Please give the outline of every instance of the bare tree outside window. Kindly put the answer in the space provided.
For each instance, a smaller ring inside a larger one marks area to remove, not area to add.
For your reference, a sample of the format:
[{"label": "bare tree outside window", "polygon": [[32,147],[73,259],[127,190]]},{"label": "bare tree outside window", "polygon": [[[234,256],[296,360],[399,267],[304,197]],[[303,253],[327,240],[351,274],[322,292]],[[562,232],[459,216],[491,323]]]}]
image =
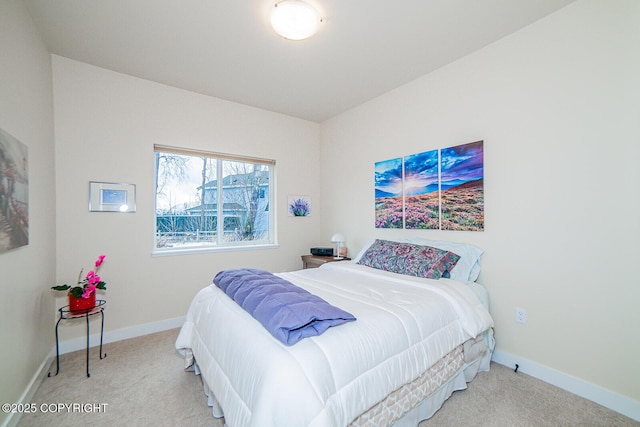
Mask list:
[{"label": "bare tree outside window", "polygon": [[273,243],[272,230],[273,216],[270,211],[274,165],[272,161],[261,162],[250,159],[243,161],[242,157],[221,155],[217,156],[199,152],[183,154],[184,150],[156,150],[156,249],[186,249],[263,244]]}]

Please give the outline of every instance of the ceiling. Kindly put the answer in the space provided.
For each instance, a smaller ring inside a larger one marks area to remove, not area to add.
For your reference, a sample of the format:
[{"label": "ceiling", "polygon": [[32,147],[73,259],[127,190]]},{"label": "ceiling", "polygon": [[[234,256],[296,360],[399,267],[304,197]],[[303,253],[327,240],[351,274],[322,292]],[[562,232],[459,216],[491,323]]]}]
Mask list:
[{"label": "ceiling", "polygon": [[321,122],[456,60],[537,20],[575,0],[306,0],[317,7],[323,17],[320,31],[310,39],[294,42],[278,37],[269,25],[269,12],[276,0],[24,0],[49,50],[54,54],[156,82],[316,122]]}]

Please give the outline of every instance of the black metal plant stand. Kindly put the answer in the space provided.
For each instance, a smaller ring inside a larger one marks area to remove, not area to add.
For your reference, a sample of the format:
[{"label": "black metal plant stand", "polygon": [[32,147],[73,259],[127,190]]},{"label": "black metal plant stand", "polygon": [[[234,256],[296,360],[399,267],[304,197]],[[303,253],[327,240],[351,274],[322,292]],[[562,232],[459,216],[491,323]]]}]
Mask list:
[{"label": "black metal plant stand", "polygon": [[[55,330],[56,342],[56,372],[54,376],[58,375],[60,368],[59,339],[58,327],[61,321],[64,320],[80,318],[84,317],[86,320],[86,338],[87,342],[86,351],[86,367],[87,377],[90,377],[89,367],[90,329],[89,317],[99,313],[101,316],[100,351],[100,359],[106,358],[107,355],[102,353],[104,328],[104,305],[106,304],[106,300],[97,300],[95,307],[79,310],[71,311],[68,305],[59,308],[60,316],[56,324]],[[47,376],[52,377],[51,372],[49,372]]]}]

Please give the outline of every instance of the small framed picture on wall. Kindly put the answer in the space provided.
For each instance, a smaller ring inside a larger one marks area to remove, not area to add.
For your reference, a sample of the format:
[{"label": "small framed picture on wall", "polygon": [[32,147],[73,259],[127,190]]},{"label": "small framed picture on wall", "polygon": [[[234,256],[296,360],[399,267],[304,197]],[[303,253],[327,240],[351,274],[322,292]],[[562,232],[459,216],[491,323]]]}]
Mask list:
[{"label": "small framed picture on wall", "polygon": [[288,216],[299,217],[308,217],[311,213],[311,197],[309,196],[293,195],[288,197]]},{"label": "small framed picture on wall", "polygon": [[94,212],[136,212],[136,203],[135,184],[110,183],[102,182],[90,182],[89,197],[89,211]]}]

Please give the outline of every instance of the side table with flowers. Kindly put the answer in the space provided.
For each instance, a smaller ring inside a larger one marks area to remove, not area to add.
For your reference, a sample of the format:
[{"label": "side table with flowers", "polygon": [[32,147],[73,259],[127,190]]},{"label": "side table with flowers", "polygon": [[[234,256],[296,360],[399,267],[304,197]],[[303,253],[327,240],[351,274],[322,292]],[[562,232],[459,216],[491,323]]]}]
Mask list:
[{"label": "side table with flowers", "polygon": [[[60,316],[56,324],[55,330],[56,342],[56,372],[54,376],[58,374],[60,369],[59,340],[58,328],[61,321],[67,319],[86,318],[86,332],[87,344],[86,367],[87,377],[90,377],[89,368],[89,356],[90,340],[89,317],[99,313],[101,314],[102,321],[100,337],[100,360],[107,356],[102,353],[104,326],[104,310],[105,300],[96,300],[96,289],[106,290],[106,284],[97,273],[102,265],[106,256],[101,254],[94,263],[95,269],[88,272],[84,278],[82,276],[84,269],[81,269],[78,277],[77,284],[73,286],[67,284],[54,286],[51,289],[58,291],[67,291],[69,300],[69,304],[58,309]],[[49,372],[49,378],[52,372]]]}]

